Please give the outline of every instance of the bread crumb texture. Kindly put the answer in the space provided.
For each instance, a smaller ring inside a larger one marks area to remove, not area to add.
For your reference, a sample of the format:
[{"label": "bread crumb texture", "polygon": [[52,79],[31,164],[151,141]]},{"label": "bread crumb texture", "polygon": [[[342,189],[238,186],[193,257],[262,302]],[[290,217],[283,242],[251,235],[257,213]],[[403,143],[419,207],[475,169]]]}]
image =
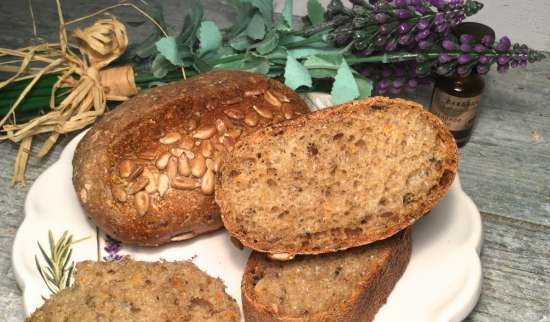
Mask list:
[{"label": "bread crumb texture", "polygon": [[[366,246],[359,247],[344,251],[314,256],[299,256],[294,260],[287,262],[282,262],[269,260],[263,255],[255,253],[254,265],[251,274],[245,276],[249,281],[250,288],[245,291],[252,300],[260,307],[266,308],[270,311],[275,312],[278,317],[291,317],[320,316],[325,312],[345,307],[353,307],[368,287],[377,288],[374,281],[374,276],[384,271],[394,271],[381,269],[386,265],[397,265],[398,260],[392,256],[405,258],[403,268],[410,257],[410,235],[399,234],[392,238]],[[401,274],[394,279],[390,276],[383,276],[385,283],[390,284],[395,283]]]},{"label": "bread crumb texture", "polygon": [[82,262],[77,265],[75,282],[72,287],[63,290],[46,301],[46,303],[28,318],[26,322],[185,322],[235,322],[239,321],[239,310],[235,301],[224,292],[224,286],[221,280],[210,277],[190,262],[139,262],[125,259],[121,262]]},{"label": "bread crumb texture", "polygon": [[238,144],[232,158],[222,170],[221,183],[222,190],[217,197],[222,209],[222,217],[229,231],[246,245],[258,250],[270,252],[320,253],[326,249],[350,248],[349,241],[360,240],[359,245],[387,237],[409,225],[431,208],[443,194],[453,180],[456,169],[456,146],[447,130],[441,128],[440,122],[419,107],[401,104],[391,104],[392,100],[384,105],[354,105],[332,111],[323,111],[258,132]]}]

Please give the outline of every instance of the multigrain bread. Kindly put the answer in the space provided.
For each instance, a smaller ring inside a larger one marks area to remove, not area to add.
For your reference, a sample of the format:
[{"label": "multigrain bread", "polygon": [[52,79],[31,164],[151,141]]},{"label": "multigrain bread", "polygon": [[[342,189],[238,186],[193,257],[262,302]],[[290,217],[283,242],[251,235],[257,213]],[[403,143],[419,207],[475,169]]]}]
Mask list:
[{"label": "multigrain bread", "polygon": [[215,71],[196,76],[188,80],[144,91],[105,115],[83,138],[76,149],[73,161],[73,183],[80,201],[85,211],[97,225],[114,238],[127,243],[151,246],[187,239],[199,234],[222,228],[218,207],[213,198],[214,177],[227,153],[241,136],[263,126],[295,117],[299,113],[307,113],[307,106],[299,96],[281,83],[258,74],[235,71]]},{"label": "multigrain bread", "polygon": [[223,282],[207,275],[190,262],[138,262],[126,258],[120,262],[98,262],[86,261],[77,264],[74,285],[54,295],[29,317],[25,322],[185,322],[240,322],[239,309],[235,300],[225,293]]},{"label": "multigrain bread", "polygon": [[299,256],[291,261],[283,262],[266,259],[265,254],[254,252],[249,259],[242,282],[243,308],[246,322],[367,322],[372,321],[376,313],[386,300],[395,285],[405,270],[410,258],[412,247],[410,229],[406,229],[390,238],[373,244],[335,253],[311,256]]},{"label": "multigrain bread", "polygon": [[376,97],[329,108],[259,130],[238,142],[233,152],[224,164],[217,184],[216,199],[221,209],[222,219],[227,230],[243,244],[255,250],[270,253],[277,259],[290,259],[296,254],[319,254],[367,244],[386,238],[407,227],[431,209],[443,196],[453,181],[457,168],[457,147],[451,134],[439,119],[423,109],[421,105],[405,100]]}]

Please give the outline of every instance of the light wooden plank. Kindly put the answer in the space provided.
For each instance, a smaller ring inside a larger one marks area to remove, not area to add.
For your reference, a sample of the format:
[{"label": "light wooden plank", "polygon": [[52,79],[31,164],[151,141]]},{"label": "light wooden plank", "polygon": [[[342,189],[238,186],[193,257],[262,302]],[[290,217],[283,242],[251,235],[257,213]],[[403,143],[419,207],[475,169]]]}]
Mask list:
[{"label": "light wooden plank", "polygon": [[550,321],[550,249],[550,227],[536,224],[531,224],[490,214],[483,214],[484,234],[484,244],[482,252],[483,278],[482,296],[474,311],[466,321],[471,322],[546,322]]}]

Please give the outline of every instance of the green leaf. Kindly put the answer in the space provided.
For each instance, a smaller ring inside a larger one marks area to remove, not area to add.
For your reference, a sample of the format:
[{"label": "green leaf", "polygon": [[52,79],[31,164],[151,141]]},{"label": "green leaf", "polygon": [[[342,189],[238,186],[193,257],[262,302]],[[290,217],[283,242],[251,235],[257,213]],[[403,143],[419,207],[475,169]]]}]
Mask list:
[{"label": "green leaf", "polygon": [[360,93],[359,97],[362,98],[370,97],[372,94],[373,84],[371,80],[363,77],[356,76],[355,79]]},{"label": "green leaf", "polygon": [[249,56],[244,59],[237,60],[226,63],[218,64],[213,67],[216,69],[228,69],[245,71],[266,74],[269,72],[270,68],[269,60],[265,58],[259,57]]},{"label": "green leaf", "polygon": [[299,62],[289,53],[287,57],[287,60],[285,68],[285,75],[284,73],[285,80],[285,84],[294,90],[302,86],[311,87],[312,85],[312,80],[311,76],[306,68]]},{"label": "green leaf", "polygon": [[247,2],[249,1],[254,7],[258,8],[258,9],[263,17],[263,19],[268,30],[272,29],[273,23],[273,4],[272,0],[247,0]]},{"label": "green leaf", "polygon": [[215,23],[211,21],[203,21],[198,31],[198,37],[200,45],[198,53],[203,56],[206,53],[219,49],[222,43],[222,36],[220,31]]},{"label": "green leaf", "polygon": [[266,26],[264,21],[261,15],[257,13],[253,16],[253,17],[249,24],[247,28],[247,35],[251,38],[256,40],[260,40],[263,39],[266,33]]},{"label": "green leaf", "polygon": [[345,60],[343,60],[340,66],[334,79],[335,79],[331,92],[333,102],[336,104],[340,104],[354,99],[359,97],[360,93],[356,81],[350,68]]},{"label": "green leaf", "polygon": [[283,9],[281,13],[284,20],[284,21],[289,29],[292,29],[293,25],[293,0],[285,0],[285,4]]},{"label": "green leaf", "polygon": [[248,25],[253,15],[252,13],[255,9],[251,5],[250,3],[245,3],[238,0],[234,0],[233,2],[235,6],[235,10],[238,14],[236,18],[234,19],[234,23],[229,29],[225,36],[228,40],[238,35],[244,31]]},{"label": "green leaf", "polygon": [[270,31],[265,38],[265,39],[255,45],[256,47],[257,52],[262,55],[268,54],[277,48],[279,41],[279,36],[277,32],[275,31]]},{"label": "green leaf", "polygon": [[234,49],[238,51],[243,51],[247,49],[251,44],[250,40],[249,39],[246,34],[242,34],[238,36],[229,41],[229,45]]},{"label": "green leaf", "polygon": [[162,78],[167,75],[167,74],[170,70],[174,69],[174,65],[173,65],[165,58],[162,55],[158,54],[154,59],[151,64],[151,68],[154,76],[158,78]]},{"label": "green leaf", "polygon": [[164,37],[159,40],[155,43],[157,49],[159,53],[163,56],[172,64],[180,67],[183,63],[182,58],[178,50],[176,39],[171,36],[167,36],[169,37]]},{"label": "green leaf", "polygon": [[151,34],[140,44],[135,49],[135,55],[136,55],[141,58],[145,58],[151,56],[155,51],[155,47],[156,49],[155,43],[161,38],[160,34],[155,32],[155,33]]},{"label": "green leaf", "polygon": [[327,69],[331,69],[335,70],[339,68],[342,62],[343,58],[337,55],[315,55],[307,58],[304,62],[304,66],[310,69],[322,68]]},{"label": "green leaf", "polygon": [[290,53],[297,59],[309,57],[315,55],[341,55],[347,51],[347,48],[337,49],[335,49],[331,47],[322,48],[302,47],[303,48],[290,49],[289,52]]},{"label": "green leaf", "polygon": [[324,20],[324,9],[323,7],[318,0],[308,0],[307,7],[307,12],[308,12],[307,16],[312,25],[317,25],[323,22]]},{"label": "green leaf", "polygon": [[312,78],[334,78],[336,74],[336,70],[332,69],[320,68],[316,69],[309,69],[309,72]]},{"label": "green leaf", "polygon": [[202,5],[199,0],[192,0],[189,4],[189,11],[186,15],[180,33],[177,37],[177,41],[180,46],[188,45],[192,45],[196,37],[197,31],[201,24],[202,19],[204,14]]}]

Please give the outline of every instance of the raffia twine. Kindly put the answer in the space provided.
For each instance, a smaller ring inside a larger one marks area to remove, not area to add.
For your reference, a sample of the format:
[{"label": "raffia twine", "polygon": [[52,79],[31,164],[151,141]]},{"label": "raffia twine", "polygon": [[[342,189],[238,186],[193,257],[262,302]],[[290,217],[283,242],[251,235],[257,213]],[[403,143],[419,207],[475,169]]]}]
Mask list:
[{"label": "raffia twine", "polygon": [[[22,58],[21,64],[15,74],[9,79],[0,83],[0,89],[13,81],[32,78],[31,82],[22,92],[8,113],[0,122],[1,132],[0,140],[10,140],[20,144],[14,165],[13,184],[24,183],[24,175],[32,145],[33,136],[44,133],[50,134],[39,150],[37,157],[41,158],[49,152],[61,134],[79,130],[95,122],[96,118],[105,112],[107,100],[123,101],[138,92],[134,79],[132,66],[126,66],[104,69],[112,62],[123,54],[129,44],[125,26],[112,15],[107,19],[100,19],[86,29],[77,29],[72,33],[77,45],[69,45],[67,38],[66,27],[58,0],[57,5],[60,24],[59,44],[41,44],[17,50],[0,49],[0,56],[8,55]],[[51,73],[60,74],[52,89],[50,103],[51,112],[21,124],[17,124],[14,113],[17,107],[42,76]],[[70,93],[59,105],[55,104],[57,89],[71,87]],[[32,60],[47,64],[29,77],[29,64]],[[76,54],[71,48],[76,48],[81,55]]]}]

